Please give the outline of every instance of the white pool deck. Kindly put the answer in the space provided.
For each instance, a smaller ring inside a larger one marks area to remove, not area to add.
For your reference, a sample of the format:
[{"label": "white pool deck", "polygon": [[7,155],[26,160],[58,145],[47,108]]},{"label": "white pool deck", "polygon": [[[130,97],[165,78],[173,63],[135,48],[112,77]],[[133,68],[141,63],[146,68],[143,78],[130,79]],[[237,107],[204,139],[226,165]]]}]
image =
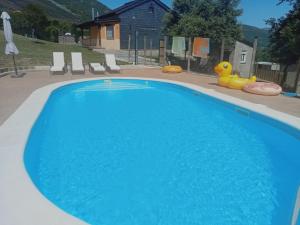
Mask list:
[{"label": "white pool deck", "polygon": [[[50,84],[35,90],[0,127],[0,220],[0,224],[7,225],[77,225],[86,223],[61,210],[43,196],[35,187],[25,169],[23,159],[23,155],[26,142],[32,126],[37,118],[52,91],[61,86],[72,83],[90,80],[105,79],[145,79],[145,77],[141,77],[119,76],[115,75],[111,76],[71,80]],[[300,130],[300,117],[275,110],[265,105],[259,103],[255,103],[222,93],[215,90],[200,86],[195,84],[166,79],[148,78],[147,79],[177,84],[236,105],[275,119],[280,121]],[[298,212],[300,207],[300,202],[298,202]]]}]

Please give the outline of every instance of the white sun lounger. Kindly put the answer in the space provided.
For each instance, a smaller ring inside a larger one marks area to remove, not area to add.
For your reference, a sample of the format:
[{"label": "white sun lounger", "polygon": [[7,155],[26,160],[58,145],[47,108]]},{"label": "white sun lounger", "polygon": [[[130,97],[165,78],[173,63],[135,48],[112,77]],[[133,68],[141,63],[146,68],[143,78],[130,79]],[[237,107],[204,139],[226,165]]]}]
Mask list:
[{"label": "white sun lounger", "polygon": [[115,55],[113,54],[105,54],[106,64],[107,68],[111,71],[118,72],[120,72],[120,68],[116,63]]},{"label": "white sun lounger", "polygon": [[65,65],[64,53],[62,52],[53,52],[53,63],[50,67],[50,71],[52,74],[56,73],[60,73],[64,74],[67,70],[66,63]]},{"label": "white sun lounger", "polygon": [[90,72],[95,73],[103,73],[105,72],[105,68],[99,63],[90,63],[89,66]]},{"label": "white sun lounger", "polygon": [[72,60],[71,69],[72,73],[80,73],[80,74],[85,72],[85,68],[82,60],[82,53],[80,52],[72,52],[71,55],[71,62]]}]

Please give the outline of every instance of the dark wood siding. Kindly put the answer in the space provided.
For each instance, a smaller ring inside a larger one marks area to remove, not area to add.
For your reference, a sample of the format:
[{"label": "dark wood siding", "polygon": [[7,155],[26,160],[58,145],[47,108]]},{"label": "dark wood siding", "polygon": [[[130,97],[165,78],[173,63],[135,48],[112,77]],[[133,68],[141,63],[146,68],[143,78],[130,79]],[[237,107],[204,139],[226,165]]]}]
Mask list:
[{"label": "dark wood siding", "polygon": [[166,12],[166,10],[159,5],[153,1],[149,1],[143,4],[119,14],[120,21],[120,25],[121,49],[128,49],[128,38],[129,34],[132,34],[132,38],[131,45],[133,49],[135,44],[134,35],[134,31],[137,30],[138,32],[138,48],[142,49],[144,45],[144,36],[147,36],[147,44],[149,48],[150,39],[154,40],[153,41],[153,47],[158,49],[159,45],[159,40],[161,37],[161,30],[163,26],[163,18]]}]

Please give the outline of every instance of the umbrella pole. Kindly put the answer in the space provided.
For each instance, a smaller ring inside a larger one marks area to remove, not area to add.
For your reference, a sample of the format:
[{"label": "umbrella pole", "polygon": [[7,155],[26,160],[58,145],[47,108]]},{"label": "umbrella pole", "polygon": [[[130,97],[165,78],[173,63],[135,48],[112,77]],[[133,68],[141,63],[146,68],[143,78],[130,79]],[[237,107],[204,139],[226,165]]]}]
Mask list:
[{"label": "umbrella pole", "polygon": [[14,65],[15,75],[18,76],[17,66],[16,65],[15,58],[15,54],[12,54]]}]

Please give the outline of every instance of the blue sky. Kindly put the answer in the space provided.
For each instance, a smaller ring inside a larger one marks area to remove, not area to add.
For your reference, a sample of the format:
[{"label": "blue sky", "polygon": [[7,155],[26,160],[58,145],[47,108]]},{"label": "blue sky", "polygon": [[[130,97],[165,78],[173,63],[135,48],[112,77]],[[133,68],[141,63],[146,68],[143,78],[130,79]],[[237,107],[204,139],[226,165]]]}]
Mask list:
[{"label": "blue sky", "polygon": [[[265,23],[264,21],[269,18],[272,17],[278,18],[284,15],[290,8],[291,7],[287,4],[280,5],[278,6],[276,5],[278,1],[279,0],[241,0],[241,7],[242,7],[244,11],[243,15],[239,19],[242,23],[255,26],[262,28],[266,27]],[[113,9],[131,0],[100,0],[100,2],[104,3],[104,4]],[[171,4],[172,0],[161,0],[165,3],[170,6],[171,6]]]}]

